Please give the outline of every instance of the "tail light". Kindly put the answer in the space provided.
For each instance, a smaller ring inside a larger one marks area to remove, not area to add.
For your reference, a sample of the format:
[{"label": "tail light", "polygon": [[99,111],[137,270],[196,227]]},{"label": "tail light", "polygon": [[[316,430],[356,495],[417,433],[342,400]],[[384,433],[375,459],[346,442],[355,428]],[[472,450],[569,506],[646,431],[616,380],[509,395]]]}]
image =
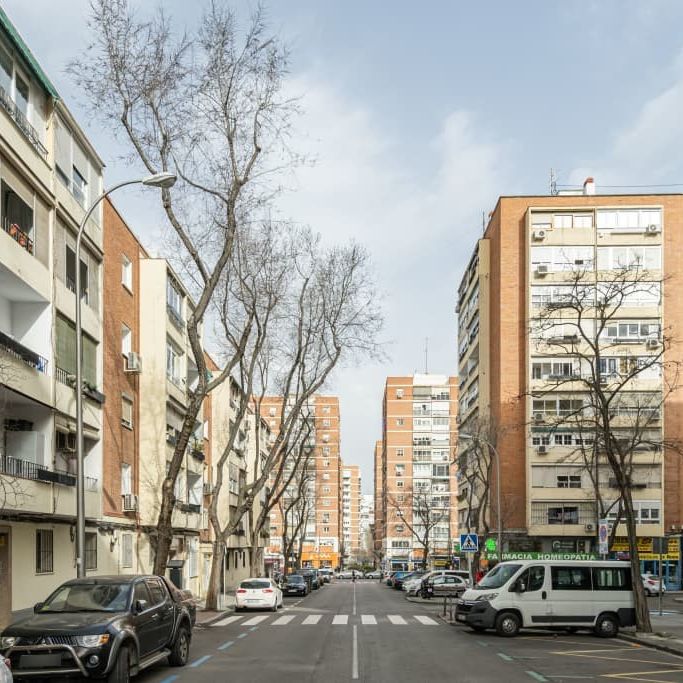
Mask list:
[{"label": "tail light", "polygon": [[649,579],[647,580],[648,584],[652,585],[656,585],[657,582],[656,581],[652,579]]},{"label": "tail light", "polygon": [[273,593],[273,589],[269,588],[265,589],[263,589],[263,592],[266,593]]},{"label": "tail light", "polygon": [[247,593],[247,590],[245,589],[238,589],[236,592],[239,594],[243,594]]}]

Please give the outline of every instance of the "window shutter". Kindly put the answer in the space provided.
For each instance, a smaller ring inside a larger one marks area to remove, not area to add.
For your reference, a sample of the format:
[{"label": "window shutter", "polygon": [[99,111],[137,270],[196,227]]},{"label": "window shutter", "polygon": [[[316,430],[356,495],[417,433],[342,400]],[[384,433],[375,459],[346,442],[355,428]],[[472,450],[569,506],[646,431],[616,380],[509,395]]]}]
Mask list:
[{"label": "window shutter", "polygon": [[57,315],[56,325],[57,359],[57,366],[69,374],[75,375],[76,371],[75,344],[75,329],[67,319]]},{"label": "window shutter", "polygon": [[71,136],[69,132],[64,126],[59,119],[55,119],[55,161],[56,165],[63,173],[67,178],[71,179]]}]

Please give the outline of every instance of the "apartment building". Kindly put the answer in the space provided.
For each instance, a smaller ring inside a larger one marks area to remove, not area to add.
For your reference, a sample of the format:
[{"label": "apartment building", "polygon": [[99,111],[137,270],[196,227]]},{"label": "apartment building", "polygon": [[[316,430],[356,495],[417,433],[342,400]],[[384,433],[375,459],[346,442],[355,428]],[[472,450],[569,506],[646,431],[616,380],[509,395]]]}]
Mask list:
[{"label": "apartment building", "polygon": [[[307,435],[307,461],[305,469],[299,468],[291,482],[290,489],[285,491],[280,504],[271,511],[269,556],[280,568],[299,562],[304,566],[337,568],[341,565],[342,537],[340,427],[339,398],[332,396],[314,395],[300,417],[305,424],[303,428]],[[261,413],[275,436],[279,432],[283,401],[282,397],[265,397]],[[283,537],[285,518],[287,517],[287,537],[296,539],[293,554],[288,558],[284,558]],[[294,505],[289,504],[296,499],[303,499]]]},{"label": "apartment building", "polygon": [[366,562],[373,563],[374,537],[373,535],[374,531],[373,527],[374,523],[374,494],[361,494],[360,501],[359,534],[360,542],[359,540],[360,554],[361,558]]},{"label": "apartment building", "polygon": [[343,565],[358,563],[361,553],[360,520],[361,488],[360,466],[356,465],[342,465],[342,486],[341,490],[342,510],[342,547]]},{"label": "apartment building", "polygon": [[[0,596],[0,625],[7,620],[10,611],[31,606],[36,594],[44,595],[75,572],[75,392],[75,234],[90,200],[101,191],[102,162],[4,11],[0,9],[0,290],[0,569],[4,584]],[[84,408],[87,536],[86,541],[86,565],[106,564],[105,544],[97,533],[96,521],[101,515],[100,490],[102,475],[102,303],[100,286],[102,254],[102,212],[96,210],[86,226],[81,261],[85,392]]]},{"label": "apartment building", "polygon": [[[602,357],[595,368],[605,392],[632,367],[647,368],[619,389],[613,425],[623,439],[633,432],[633,416],[649,402],[659,403],[671,378],[660,362],[650,366],[648,358],[661,352],[662,334],[680,340],[683,321],[683,303],[677,294],[681,275],[683,203],[682,195],[596,195],[593,179],[587,179],[582,192],[555,196],[500,197],[482,238],[478,239],[458,291],[459,332],[458,343],[460,386],[458,463],[460,476],[458,514],[461,527],[479,531],[486,525],[493,536],[497,528],[496,487],[500,480],[500,506],[505,552],[596,553],[599,510],[590,474],[581,458],[592,437],[581,430],[581,420],[591,415],[585,385],[575,381],[590,372],[592,352],[586,342],[594,339]],[[641,447],[633,457],[632,491],[637,513],[637,530],[646,551],[650,538],[666,534],[679,539],[683,513],[680,458],[666,449]],[[669,395],[663,409],[648,410],[648,438],[653,444],[680,440],[681,423],[680,389]],[[479,461],[474,440],[461,435],[476,435],[493,444],[500,455],[500,478],[493,462],[487,500],[480,506],[483,489],[473,472]],[[599,456],[595,464],[601,496],[608,503],[617,499],[615,485]],[[637,280],[638,287],[628,286],[607,317],[599,312],[610,289],[620,282]],[[680,582],[679,549],[674,541],[665,568],[672,582]],[[576,296],[595,297],[595,303],[574,310],[566,303]],[[674,344],[664,353],[663,364],[681,362],[680,348]],[[624,548],[624,529],[618,528],[617,548]],[[653,557],[645,553],[644,569],[653,569]],[[616,517],[614,508],[606,519]]]},{"label": "apartment building", "polygon": [[383,555],[383,540],[386,534],[384,524],[383,494],[385,483],[384,479],[383,456],[383,440],[377,440],[375,444],[373,455],[374,478],[373,483],[374,490],[373,495],[374,499],[373,504],[373,545],[372,549],[375,559],[381,562]]},{"label": "apartment building", "polygon": [[[386,569],[411,569],[422,565],[443,566],[450,562],[453,545],[457,532],[455,497],[457,486],[454,468],[450,465],[453,446],[456,440],[457,378],[433,374],[416,374],[412,376],[387,377],[383,401],[383,436],[381,448],[381,534],[383,565]],[[424,540],[429,537],[426,558]]]}]

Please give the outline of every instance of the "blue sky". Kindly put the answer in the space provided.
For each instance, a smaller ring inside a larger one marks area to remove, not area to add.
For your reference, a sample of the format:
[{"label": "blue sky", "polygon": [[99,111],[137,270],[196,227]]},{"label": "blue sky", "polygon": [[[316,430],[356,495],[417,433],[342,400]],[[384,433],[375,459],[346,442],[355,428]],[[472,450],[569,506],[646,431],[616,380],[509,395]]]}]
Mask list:
[{"label": "blue sky", "polygon": [[[385,376],[423,370],[425,337],[429,337],[429,370],[456,374],[455,293],[462,269],[481,230],[481,214],[492,209],[499,194],[547,193],[550,166],[558,169],[560,183],[581,183],[586,175],[594,175],[599,185],[683,183],[683,3],[678,0],[616,0],[447,2],[282,0],[268,4],[272,24],[292,47],[291,92],[301,95],[304,112],[295,140],[300,150],[316,156],[316,166],[297,171],[291,191],[280,200],[280,213],[310,225],[331,239],[357,238],[367,244],[373,255],[385,300],[389,362],[339,369],[328,391],[341,397],[343,459],[362,466],[364,492],[372,491],[372,447],[381,434],[381,400]],[[109,132],[89,123],[79,94],[64,75],[64,65],[86,45],[87,0],[1,0],[4,7],[107,162],[109,182],[138,173],[120,161],[121,148]],[[137,190],[124,191],[115,199],[132,227],[155,250],[162,217]],[[169,0],[162,3],[179,24],[194,25],[203,3]],[[254,4],[235,0],[232,5],[245,15]],[[146,0],[135,3],[145,9],[156,4]]]}]

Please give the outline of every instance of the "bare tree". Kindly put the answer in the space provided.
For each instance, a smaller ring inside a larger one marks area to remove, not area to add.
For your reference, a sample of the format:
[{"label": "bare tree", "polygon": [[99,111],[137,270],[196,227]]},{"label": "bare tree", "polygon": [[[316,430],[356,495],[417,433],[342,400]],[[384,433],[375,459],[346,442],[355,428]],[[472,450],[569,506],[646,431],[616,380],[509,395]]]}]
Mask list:
[{"label": "bare tree", "polygon": [[222,369],[209,380],[201,340],[201,331],[223,290],[221,283],[232,256],[236,236],[272,194],[265,181],[269,172],[293,161],[286,141],[294,105],[282,94],[282,81],[287,69],[287,51],[276,36],[270,35],[261,7],[256,10],[243,34],[239,32],[237,18],[221,3],[211,2],[197,31],[177,34],[161,8],[149,21],[131,12],[126,0],[91,0],[90,43],[85,55],[68,66],[72,77],[89,99],[94,115],[113,130],[122,132],[130,147],[133,161],[150,173],[171,171],[181,178],[175,188],[162,190],[162,206],[179,248],[181,269],[192,283],[196,305],[187,322],[187,333],[199,376],[198,386],[188,393],[187,409],[163,485],[156,536],[155,573],[164,573],[172,536],[172,514],[175,503],[174,488],[198,413],[206,396],[231,375],[241,362],[241,357],[225,357]]},{"label": "bare tree", "polygon": [[388,501],[396,517],[405,525],[422,549],[422,567],[426,570],[430,556],[433,552],[436,540],[436,530],[445,522],[450,524],[450,502],[446,503],[436,494],[432,494],[430,490],[414,489],[402,495],[402,499],[392,495]]},{"label": "bare tree", "polygon": [[587,473],[599,514],[606,517],[613,508],[617,510],[614,527],[622,518],[628,540],[638,630],[651,632],[650,617],[641,582],[636,527],[640,520],[633,499],[634,488],[646,485],[654,464],[658,465],[660,488],[663,451],[680,452],[680,444],[667,441],[663,433],[661,417],[666,399],[679,387],[679,367],[665,359],[673,341],[661,327],[660,318],[650,321],[631,320],[625,310],[631,305],[660,305],[662,282],[635,260],[599,277],[595,271],[574,270],[561,285],[552,288],[543,300],[531,301],[535,307],[530,332],[537,353],[548,355],[532,369],[532,379],[541,380],[532,390],[532,435],[538,440],[550,440],[566,449],[564,461],[576,464]]}]

